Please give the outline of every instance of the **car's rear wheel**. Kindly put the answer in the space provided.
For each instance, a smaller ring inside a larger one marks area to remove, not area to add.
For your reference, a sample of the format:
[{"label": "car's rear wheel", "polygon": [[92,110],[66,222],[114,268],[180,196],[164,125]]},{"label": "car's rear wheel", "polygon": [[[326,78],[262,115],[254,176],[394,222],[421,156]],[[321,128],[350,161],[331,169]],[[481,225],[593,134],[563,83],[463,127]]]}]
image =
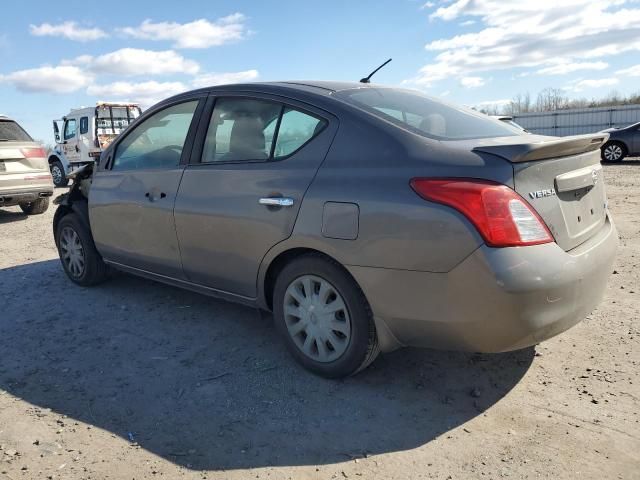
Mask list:
[{"label": "car's rear wheel", "polygon": [[350,275],[337,263],[318,255],[305,255],[294,260],[281,270],[275,285],[273,302],[275,322],[291,353],[305,367],[315,373],[330,378],[344,377],[355,374],[369,365],[379,353],[378,341],[370,307],[362,291]]},{"label": "car's rear wheel", "polygon": [[36,199],[32,202],[22,203],[19,205],[23,212],[28,215],[38,215],[46,212],[49,206],[49,197],[44,197]]},{"label": "car's rear wheel", "polygon": [[617,162],[622,161],[626,154],[626,148],[622,143],[613,141],[605,144],[602,148],[601,153],[601,157],[603,161],[610,162]]},{"label": "car's rear wheel", "polygon": [[90,286],[100,283],[106,279],[108,269],[95,247],[89,228],[80,220],[76,214],[70,214],[63,217],[58,224],[55,238],[61,262],[67,276],[74,282],[83,286]]},{"label": "car's rear wheel", "polygon": [[64,167],[60,161],[56,160],[50,164],[50,170],[53,180],[53,182],[56,187],[63,187],[68,185],[68,179],[65,173]]}]

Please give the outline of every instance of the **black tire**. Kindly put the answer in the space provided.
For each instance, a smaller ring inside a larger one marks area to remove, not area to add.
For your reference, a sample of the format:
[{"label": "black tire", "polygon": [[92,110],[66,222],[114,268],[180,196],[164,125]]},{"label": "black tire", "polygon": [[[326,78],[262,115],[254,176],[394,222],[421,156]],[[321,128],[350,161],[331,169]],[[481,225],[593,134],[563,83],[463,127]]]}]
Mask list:
[{"label": "black tire", "polygon": [[64,187],[68,185],[69,181],[65,173],[64,168],[62,164],[59,160],[54,160],[50,165],[50,169],[53,180],[54,185],[57,187]]},{"label": "black tire", "polygon": [[601,162],[609,162],[613,163],[620,162],[628,155],[628,151],[626,147],[623,143],[616,141],[610,141],[601,147]]},{"label": "black tire", "polygon": [[42,214],[48,210],[49,204],[49,197],[42,197],[32,202],[27,203],[23,203],[19,205],[23,212],[28,215],[37,215]]},{"label": "black tire", "polygon": [[[90,286],[98,284],[102,282],[107,278],[108,268],[96,248],[89,228],[86,225],[76,214],[72,213],[62,217],[57,226],[55,234],[55,240],[61,262],[64,270],[70,280],[79,285],[84,286]],[[63,237],[70,234],[74,232],[81,248],[81,255],[83,259],[83,266],[81,270],[74,270],[65,256],[65,249],[64,245],[66,241]]]},{"label": "black tire", "polygon": [[[296,258],[284,267],[277,278],[274,290],[273,301],[274,321],[290,352],[299,363],[312,372],[327,378],[338,378],[353,375],[364,369],[375,360],[379,352],[379,346],[371,309],[363,293],[355,281],[341,265],[321,255],[310,254]],[[289,333],[284,312],[285,295],[290,285],[298,279],[308,275],[317,277],[330,283],[341,296],[347,308],[350,319],[350,335],[346,349],[338,358],[329,362],[320,362],[311,358],[301,350]]]}]

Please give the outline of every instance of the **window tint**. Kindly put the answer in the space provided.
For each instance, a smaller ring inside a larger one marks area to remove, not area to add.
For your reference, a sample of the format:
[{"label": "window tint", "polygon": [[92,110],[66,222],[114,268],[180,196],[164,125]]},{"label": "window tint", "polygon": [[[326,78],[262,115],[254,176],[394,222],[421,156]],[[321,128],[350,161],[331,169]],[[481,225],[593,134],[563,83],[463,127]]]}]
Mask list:
[{"label": "window tint", "polygon": [[74,119],[70,119],[66,121],[64,129],[64,140],[68,140],[74,138],[76,134],[76,127],[77,129],[76,120]]},{"label": "window tint", "polygon": [[291,154],[300,148],[318,133],[324,126],[325,122],[317,118],[293,109],[286,108],[281,119],[274,152],[274,158],[279,158],[287,156]]},{"label": "window tint", "polygon": [[88,117],[81,117],[80,122],[80,134],[86,134],[88,131]]},{"label": "window tint", "polygon": [[124,170],[158,168],[170,168],[178,165],[187,135],[198,101],[192,101],[169,107],[156,113],[142,122],[128,135],[123,139],[117,147],[113,163],[113,170]]},{"label": "window tint", "polygon": [[398,89],[384,88],[365,88],[338,92],[336,96],[365,110],[377,116],[392,122],[399,126],[432,138],[450,140],[519,135],[520,131],[504,123],[472,110],[455,107],[430,98],[418,92]]},{"label": "window tint", "polygon": [[0,141],[32,141],[31,137],[15,122],[10,120],[0,120]]},{"label": "window tint", "polygon": [[209,125],[203,153],[203,162],[230,161],[265,160],[269,158],[275,130],[274,126],[282,108],[279,104],[262,100],[231,98],[217,99]]}]

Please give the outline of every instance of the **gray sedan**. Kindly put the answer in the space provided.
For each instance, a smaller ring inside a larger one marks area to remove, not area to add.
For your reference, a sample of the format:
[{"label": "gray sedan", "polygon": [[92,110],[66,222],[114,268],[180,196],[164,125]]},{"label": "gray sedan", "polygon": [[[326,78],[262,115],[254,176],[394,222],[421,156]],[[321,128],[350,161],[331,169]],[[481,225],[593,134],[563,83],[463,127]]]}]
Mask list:
[{"label": "gray sedan", "polygon": [[528,347],[570,328],[596,307],[602,297],[617,247],[617,234],[608,212],[598,151],[608,134],[560,138],[529,135],[477,112],[446,104],[414,91],[354,83],[320,82],[279,82],[205,88],[170,98],[149,109],[104,152],[97,167],[79,173],[69,193],[60,199],[53,226],[63,268],[74,283],[87,286],[102,282],[113,268],[191,290],[273,311],[276,327],[293,356],[309,370],[330,378],[360,372],[382,352],[408,346],[498,352]]},{"label": "gray sedan", "polygon": [[602,160],[610,162],[618,162],[623,160],[627,156],[636,156],[640,155],[640,122],[621,128],[613,128],[602,131],[609,134],[609,140],[602,146],[601,151]]}]

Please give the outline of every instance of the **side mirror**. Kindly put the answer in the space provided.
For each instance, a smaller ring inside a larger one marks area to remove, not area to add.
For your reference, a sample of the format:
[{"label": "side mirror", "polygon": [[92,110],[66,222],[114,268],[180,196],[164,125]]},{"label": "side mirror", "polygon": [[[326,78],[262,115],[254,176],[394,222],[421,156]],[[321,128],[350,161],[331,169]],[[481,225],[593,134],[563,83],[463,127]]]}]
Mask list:
[{"label": "side mirror", "polygon": [[55,120],[53,121],[53,125],[54,137],[57,144],[61,143],[60,128],[58,124],[58,122],[63,122],[60,120]]}]

